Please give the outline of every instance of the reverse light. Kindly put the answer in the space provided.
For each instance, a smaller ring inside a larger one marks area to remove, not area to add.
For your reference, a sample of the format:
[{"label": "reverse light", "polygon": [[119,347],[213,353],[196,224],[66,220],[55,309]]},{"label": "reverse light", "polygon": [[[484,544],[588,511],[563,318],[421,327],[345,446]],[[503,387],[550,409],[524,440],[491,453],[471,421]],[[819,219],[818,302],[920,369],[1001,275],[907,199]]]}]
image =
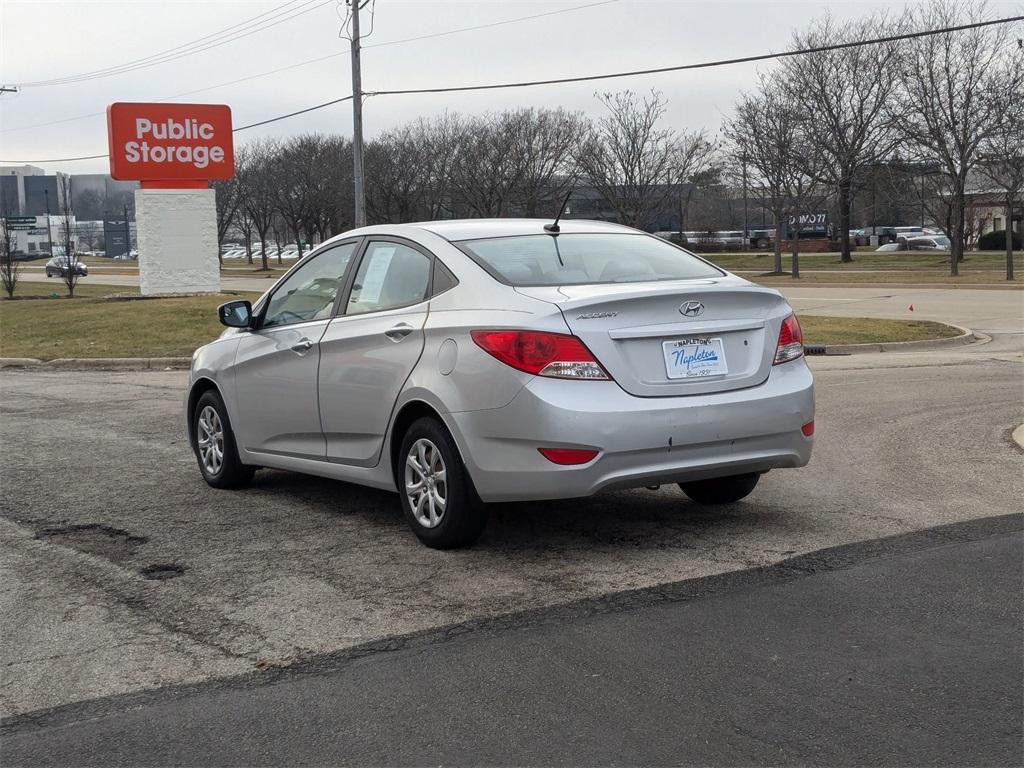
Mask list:
[{"label": "reverse light", "polygon": [[580,339],[574,336],[549,332],[518,330],[473,330],[470,335],[478,346],[503,363],[524,372],[545,377],[584,380],[609,380],[609,376]]},{"label": "reverse light", "polygon": [[776,365],[794,360],[804,355],[802,331],[795,314],[790,314],[782,323],[777,344],[773,365]]},{"label": "reverse light", "polygon": [[598,455],[598,450],[580,449],[538,448],[539,453],[551,462],[560,465],[580,465],[585,464],[594,459]]}]

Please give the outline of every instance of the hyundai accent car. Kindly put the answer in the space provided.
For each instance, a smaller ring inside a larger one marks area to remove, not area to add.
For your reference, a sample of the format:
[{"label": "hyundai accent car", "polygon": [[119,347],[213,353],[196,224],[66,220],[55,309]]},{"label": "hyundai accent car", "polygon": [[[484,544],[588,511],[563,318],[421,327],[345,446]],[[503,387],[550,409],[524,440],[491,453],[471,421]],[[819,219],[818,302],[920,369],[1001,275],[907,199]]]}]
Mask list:
[{"label": "hyundai accent car", "polygon": [[585,497],[603,490],[673,484],[699,504],[732,503],[748,495],[767,470],[804,466],[811,455],[814,426],[813,381],[803,356],[801,326],[781,294],[737,277],[660,238],[622,226],[598,222],[500,219],[371,226],[335,236],[300,261],[254,304],[233,300],[217,310],[228,330],[194,354],[185,406],[188,434],[204,479],[215,488],[245,485],[259,466],[290,470],[398,492],[408,524],[423,543],[439,549],[469,545],[485,527],[487,503]]}]

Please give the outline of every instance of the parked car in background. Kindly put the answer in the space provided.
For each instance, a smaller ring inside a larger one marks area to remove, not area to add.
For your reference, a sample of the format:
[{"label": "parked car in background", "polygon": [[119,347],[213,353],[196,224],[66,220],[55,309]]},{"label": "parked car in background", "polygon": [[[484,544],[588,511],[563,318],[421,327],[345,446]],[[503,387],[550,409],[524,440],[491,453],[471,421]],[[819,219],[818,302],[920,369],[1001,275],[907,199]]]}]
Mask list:
[{"label": "parked car in background", "polygon": [[770,247],[775,236],[775,229],[757,229],[755,230],[748,230],[748,246],[763,249]]},{"label": "parked car in background", "polygon": [[243,486],[259,466],[302,472],[398,492],[408,525],[425,545],[443,549],[471,544],[487,522],[485,502],[586,497],[604,489],[674,484],[699,504],[728,504],[746,497],[767,470],[806,466],[813,445],[814,391],[796,316],[780,292],[752,284],[663,239],[604,222],[519,219],[480,219],[366,227],[342,234],[314,248],[253,305],[242,300],[225,303],[217,312],[227,331],[194,353],[184,407],[189,439],[203,479],[217,489]]},{"label": "parked car in background", "polygon": [[926,235],[923,229],[919,227],[893,227],[897,240],[908,240],[912,238],[922,237]]},{"label": "parked car in background", "polygon": [[949,238],[942,235],[935,235],[933,236],[927,236],[910,238],[905,241],[908,250],[921,251],[948,252],[951,248],[951,242]]},{"label": "parked car in background", "polygon": [[88,276],[88,266],[73,255],[70,260],[64,256],[57,256],[50,259],[45,266],[46,277],[63,277],[67,275],[70,268],[76,274],[80,276]]}]

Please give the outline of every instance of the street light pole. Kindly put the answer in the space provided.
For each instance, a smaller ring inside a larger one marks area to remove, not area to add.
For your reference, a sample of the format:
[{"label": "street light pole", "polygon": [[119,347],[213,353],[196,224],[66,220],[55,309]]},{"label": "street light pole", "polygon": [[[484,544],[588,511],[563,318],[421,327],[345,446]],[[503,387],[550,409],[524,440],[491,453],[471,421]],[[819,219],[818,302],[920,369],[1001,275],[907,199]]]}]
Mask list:
[{"label": "street light pole", "polygon": [[54,256],[53,250],[50,207],[49,204],[48,189],[44,189],[44,196],[46,203],[47,230],[48,236],[48,240],[49,254],[51,258]]},{"label": "street light pole", "polygon": [[360,33],[359,20],[360,0],[350,0],[352,19],[351,56],[353,117],[353,158],[354,180],[354,226],[358,228],[366,225],[363,154],[363,130],[360,55]]}]

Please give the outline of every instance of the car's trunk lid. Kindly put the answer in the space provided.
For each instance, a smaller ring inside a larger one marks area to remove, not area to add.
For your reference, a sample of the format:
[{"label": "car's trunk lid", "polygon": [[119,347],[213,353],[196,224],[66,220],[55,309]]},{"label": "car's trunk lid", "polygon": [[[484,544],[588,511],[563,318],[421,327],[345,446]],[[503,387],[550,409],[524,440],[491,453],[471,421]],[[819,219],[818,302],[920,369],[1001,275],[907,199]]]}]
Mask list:
[{"label": "car's trunk lid", "polygon": [[[757,385],[766,379],[772,367],[780,322],[789,310],[779,292],[757,286],[712,280],[673,281],[669,282],[517,288],[524,294],[556,304],[560,308],[571,331],[584,342],[623,390],[638,396],[674,396],[720,392]],[[686,363],[680,369],[678,357],[672,358],[673,350],[680,350],[689,356],[716,356],[712,369],[691,373]]]}]

